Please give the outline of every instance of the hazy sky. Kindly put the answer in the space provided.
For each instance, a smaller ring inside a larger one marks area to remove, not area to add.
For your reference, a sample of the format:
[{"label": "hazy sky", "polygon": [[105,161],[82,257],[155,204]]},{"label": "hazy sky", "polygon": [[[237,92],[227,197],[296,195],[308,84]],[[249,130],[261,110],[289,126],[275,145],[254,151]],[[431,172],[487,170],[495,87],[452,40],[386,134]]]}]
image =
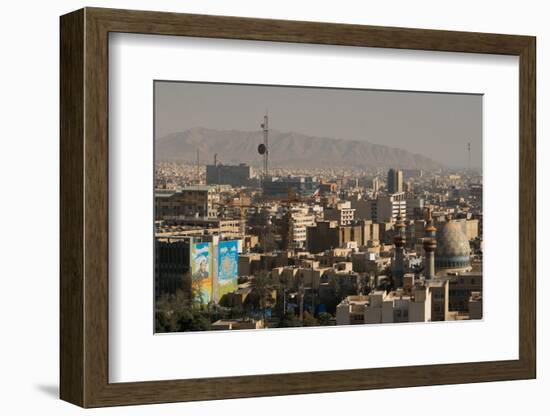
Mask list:
[{"label": "hazy sky", "polygon": [[429,157],[450,167],[468,167],[467,143],[471,142],[471,168],[481,168],[482,152],[482,95],[404,92],[316,88],[218,84],[156,81],[155,86],[155,133],[158,137],[196,127],[202,127],[224,130],[259,130],[265,111],[269,111],[269,127],[283,132],[292,131],[314,136],[359,140],[400,148]]}]

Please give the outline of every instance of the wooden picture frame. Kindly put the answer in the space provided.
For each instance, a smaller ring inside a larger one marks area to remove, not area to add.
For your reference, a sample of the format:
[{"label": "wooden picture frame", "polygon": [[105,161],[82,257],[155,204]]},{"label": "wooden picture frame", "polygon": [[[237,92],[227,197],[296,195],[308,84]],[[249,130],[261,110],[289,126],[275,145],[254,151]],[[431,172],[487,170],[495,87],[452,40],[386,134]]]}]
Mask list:
[{"label": "wooden picture frame", "polygon": [[[536,232],[535,65],[536,41],[534,37],[524,36],[276,20],[92,8],[85,8],[63,16],[60,20],[61,112],[60,223],[60,395],[62,399],[83,407],[93,407],[328,392],[536,378],[536,258]],[[515,360],[330,371],[127,383],[109,383],[108,372],[108,60],[108,36],[110,32],[305,43],[509,55],[518,56],[520,69],[519,92],[520,147],[519,268],[519,359]]]}]

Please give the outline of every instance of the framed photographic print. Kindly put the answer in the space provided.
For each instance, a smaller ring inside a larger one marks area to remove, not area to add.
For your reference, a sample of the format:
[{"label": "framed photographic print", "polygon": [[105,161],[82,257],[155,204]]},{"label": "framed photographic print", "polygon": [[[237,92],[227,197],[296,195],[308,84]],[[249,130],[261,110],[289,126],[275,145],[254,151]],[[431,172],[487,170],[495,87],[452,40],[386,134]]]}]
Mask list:
[{"label": "framed photographic print", "polygon": [[93,407],[524,379],[536,377],[535,288],[535,106],[535,37],[90,8],[61,16],[61,352],[61,399],[85,407]]}]

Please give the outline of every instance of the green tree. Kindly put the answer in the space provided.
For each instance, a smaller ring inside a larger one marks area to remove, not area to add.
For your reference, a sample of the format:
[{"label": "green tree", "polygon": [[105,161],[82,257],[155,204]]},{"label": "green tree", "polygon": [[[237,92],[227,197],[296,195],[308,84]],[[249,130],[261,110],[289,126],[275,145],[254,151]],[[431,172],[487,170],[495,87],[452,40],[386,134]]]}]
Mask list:
[{"label": "green tree", "polygon": [[321,312],[318,317],[319,324],[322,326],[326,326],[330,325],[330,320],[331,322],[332,315],[326,312]]},{"label": "green tree", "polygon": [[293,312],[287,312],[280,321],[278,325],[279,328],[300,327],[302,326],[302,323],[298,318]]},{"label": "green tree", "polygon": [[265,324],[266,312],[267,307],[271,305],[274,299],[272,295],[275,286],[272,281],[271,276],[268,272],[262,271],[252,279],[252,291],[249,296],[255,307],[259,308],[262,314],[262,319]]},{"label": "green tree", "polygon": [[268,253],[273,251],[277,249],[278,247],[274,234],[271,230],[269,226],[266,226],[264,230],[260,233],[259,243],[264,253]]},{"label": "green tree", "polygon": [[278,302],[277,301],[278,311],[278,316],[284,317],[287,307],[287,303],[288,295],[292,288],[292,277],[284,273],[279,276],[279,283],[276,288],[277,288]]},{"label": "green tree", "polygon": [[306,327],[319,326],[319,322],[313,315],[306,311],[305,313],[304,311],[303,322],[303,326]]},{"label": "green tree", "polygon": [[209,330],[211,322],[208,311],[202,310],[194,307],[188,293],[182,290],[178,290],[175,294],[164,294],[156,301],[155,308],[155,328],[156,332],[173,332],[200,331]]}]

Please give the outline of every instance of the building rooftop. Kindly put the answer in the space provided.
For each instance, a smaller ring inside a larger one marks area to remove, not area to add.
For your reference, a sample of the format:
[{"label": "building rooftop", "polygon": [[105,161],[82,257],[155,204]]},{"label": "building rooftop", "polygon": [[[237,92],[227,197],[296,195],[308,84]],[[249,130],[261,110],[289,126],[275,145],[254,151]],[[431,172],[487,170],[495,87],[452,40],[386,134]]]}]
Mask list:
[{"label": "building rooftop", "polygon": [[472,293],[471,291],[470,301],[482,301],[482,294],[481,292],[473,291]]},{"label": "building rooftop", "polygon": [[155,198],[168,198],[178,192],[176,190],[156,189],[155,188],[154,195],[155,193]]},{"label": "building rooftop", "polygon": [[189,185],[183,188],[182,191],[207,191],[214,190],[215,188],[215,186],[209,185],[200,185],[196,184],[198,185]]},{"label": "building rooftop", "polygon": [[342,300],[340,304],[343,305],[350,305],[355,306],[368,305],[370,302],[370,297],[367,295],[356,295],[354,296],[348,296]]}]

